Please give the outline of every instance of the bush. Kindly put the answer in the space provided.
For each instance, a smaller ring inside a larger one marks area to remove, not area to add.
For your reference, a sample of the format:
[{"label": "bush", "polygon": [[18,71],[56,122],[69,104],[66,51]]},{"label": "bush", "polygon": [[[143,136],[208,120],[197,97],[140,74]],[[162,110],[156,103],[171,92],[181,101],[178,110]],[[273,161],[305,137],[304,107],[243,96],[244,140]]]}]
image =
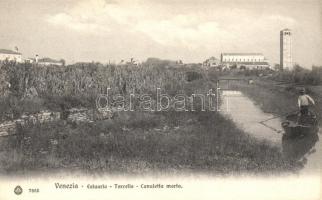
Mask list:
[{"label": "bush", "polygon": [[291,71],[286,71],[276,72],[274,77],[273,75],[273,79],[280,81],[289,82],[293,82],[299,84],[319,85],[321,85],[322,83],[322,65],[321,67],[313,66],[311,70],[306,69],[298,65],[295,65],[293,70]]},{"label": "bush", "polygon": [[186,80],[189,82],[200,79],[202,79],[202,74],[199,73],[194,71],[189,71],[187,72],[186,73]]}]

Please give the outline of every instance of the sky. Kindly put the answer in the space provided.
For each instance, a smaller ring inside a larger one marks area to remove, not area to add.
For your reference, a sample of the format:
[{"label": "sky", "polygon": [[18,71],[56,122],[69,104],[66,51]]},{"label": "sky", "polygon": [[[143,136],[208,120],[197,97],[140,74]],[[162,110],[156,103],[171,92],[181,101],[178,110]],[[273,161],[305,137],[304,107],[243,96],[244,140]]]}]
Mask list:
[{"label": "sky", "polygon": [[263,53],[270,63],[279,63],[279,31],[285,28],[291,29],[293,33],[293,61],[309,69],[313,65],[322,65],[322,3],[318,0],[192,0],[46,0],[0,0],[0,49],[13,49],[17,45],[24,58],[33,57],[37,54],[41,57],[49,57],[57,59],[63,58],[69,63],[82,61],[115,62],[133,57],[142,61],[149,57],[156,57],[164,59],[181,60],[187,63],[192,62],[202,62],[212,56],[219,58],[221,53]]}]

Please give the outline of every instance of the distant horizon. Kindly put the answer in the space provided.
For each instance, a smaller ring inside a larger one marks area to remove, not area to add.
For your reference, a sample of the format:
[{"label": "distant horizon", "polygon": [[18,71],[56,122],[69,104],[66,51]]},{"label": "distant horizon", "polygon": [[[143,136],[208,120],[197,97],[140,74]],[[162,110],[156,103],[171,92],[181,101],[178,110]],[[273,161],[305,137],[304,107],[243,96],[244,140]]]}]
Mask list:
[{"label": "distant horizon", "polygon": [[[154,58],[162,60],[175,61],[179,61],[179,60],[183,61],[183,64],[201,64],[208,59],[212,57],[214,57],[219,60],[221,60],[221,55],[224,54],[259,54],[264,55],[265,59],[267,59],[263,53],[257,52],[245,52],[241,53],[237,52],[222,52],[224,53],[220,53],[219,56],[211,56],[207,58],[202,61],[198,62],[184,62],[183,60],[179,59],[173,59],[158,57],[148,57],[139,61],[142,63],[146,61],[151,58]],[[64,58],[52,58],[48,56],[43,56],[38,58],[42,59],[45,58],[50,58],[58,61],[63,59],[66,63],[67,65],[71,65],[77,63],[82,63],[82,62],[86,63],[97,62],[103,64],[118,64],[122,62],[123,61],[130,61],[131,57],[127,59],[122,59],[117,61],[115,60],[111,60],[103,62],[102,61],[90,60],[84,61],[86,60],[80,61],[82,60],[73,61],[69,61]],[[305,68],[310,68],[314,66],[322,67],[322,63],[321,65],[317,65],[313,64],[312,66],[303,66],[298,63],[294,62],[293,65],[293,66],[298,65]],[[40,55],[37,54],[36,53],[34,57],[24,57],[23,54],[24,56],[23,52],[17,51],[18,54],[19,52],[22,56],[22,59],[32,59],[36,58],[36,54],[38,57]],[[271,67],[274,67],[275,64],[280,65],[280,63],[273,63],[269,61],[271,60],[267,60]],[[15,51],[15,50],[0,48],[0,50],[8,50]]]},{"label": "distant horizon", "polygon": [[[103,64],[117,64],[121,63],[122,60],[126,62],[126,61],[130,61],[131,58],[134,58],[132,57],[127,58],[129,59],[113,60],[106,61],[90,60],[81,60],[71,61],[67,60],[64,58],[54,58],[47,56],[40,56],[39,58],[41,59],[46,58],[50,58],[58,61],[62,59],[66,62],[67,65],[70,65],[78,63],[90,63],[94,62],[95,63],[97,62]],[[221,54],[218,56],[211,56],[207,58],[206,57],[203,61],[197,62],[186,62],[183,60],[179,59],[174,59],[158,57],[148,57],[139,61],[142,63],[146,61],[150,58],[154,58],[162,60],[174,61],[178,61],[180,60],[184,63],[182,64],[201,64],[208,59],[212,57],[214,57],[219,60],[220,60]],[[310,69],[313,67],[317,66],[318,67],[322,67],[322,64],[318,65],[313,64],[312,66],[305,66],[301,65],[298,63],[294,62],[293,65],[293,66],[298,65],[305,68]],[[25,59],[33,59],[36,57],[24,57],[23,54],[24,56],[23,52],[18,51],[18,53],[21,53],[23,61]],[[231,52],[234,54],[263,54],[261,53],[250,53],[244,52],[246,53],[241,53]],[[269,64],[270,64],[273,68],[275,64],[280,65],[280,63],[274,63],[269,60],[267,60]],[[11,49],[7,49],[5,50],[9,50]],[[5,48],[0,48],[3,49]],[[228,54],[230,53],[225,53]]]},{"label": "distant horizon", "polygon": [[37,54],[41,57],[66,60],[67,64],[78,62],[99,62],[104,63],[113,62],[118,63],[122,60],[133,58],[143,61],[151,57],[169,60],[181,60],[185,63],[200,63],[213,56],[220,59],[220,53],[245,53],[254,52],[263,54],[271,65],[279,63],[279,34],[281,30],[287,28],[292,30],[293,56],[293,63],[308,68],[322,65],[322,41],[321,2],[317,0],[300,0],[296,1],[286,0],[273,0],[268,2],[263,0],[235,0],[221,1],[200,0],[197,5],[194,0],[176,0],[172,1],[150,0],[66,0],[48,1],[44,2],[39,0],[2,0],[0,4],[0,32],[0,48],[13,50],[17,45],[24,58],[32,58]]}]

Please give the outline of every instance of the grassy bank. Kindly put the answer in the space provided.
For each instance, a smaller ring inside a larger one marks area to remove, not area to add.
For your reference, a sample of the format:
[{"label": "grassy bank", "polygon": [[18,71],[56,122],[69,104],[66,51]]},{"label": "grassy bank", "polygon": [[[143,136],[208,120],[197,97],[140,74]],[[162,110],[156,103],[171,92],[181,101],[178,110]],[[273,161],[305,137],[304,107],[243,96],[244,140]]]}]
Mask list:
[{"label": "grassy bank", "polygon": [[182,112],[148,113],[129,112],[121,114],[116,121],[101,121],[94,124],[82,124],[75,126],[61,122],[46,124],[23,128],[19,133],[24,137],[9,137],[6,142],[2,141],[0,157],[1,173],[23,173],[42,170],[49,172],[57,169],[74,170],[91,173],[144,174],[152,173],[173,174],[189,172],[201,172],[214,174],[265,173],[279,173],[297,169],[302,167],[284,160],[279,150],[263,142],[258,142],[240,130],[236,128],[234,124],[217,113],[211,112]]}]

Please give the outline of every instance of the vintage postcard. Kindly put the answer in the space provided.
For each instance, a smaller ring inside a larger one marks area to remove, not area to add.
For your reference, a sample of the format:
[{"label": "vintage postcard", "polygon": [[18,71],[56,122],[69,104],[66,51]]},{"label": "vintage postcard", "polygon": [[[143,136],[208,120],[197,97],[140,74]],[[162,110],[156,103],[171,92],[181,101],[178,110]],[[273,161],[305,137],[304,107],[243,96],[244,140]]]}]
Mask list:
[{"label": "vintage postcard", "polygon": [[322,4],[320,0],[0,0],[0,200],[85,199],[134,199],[289,200],[317,200],[322,198],[322,147]]}]

